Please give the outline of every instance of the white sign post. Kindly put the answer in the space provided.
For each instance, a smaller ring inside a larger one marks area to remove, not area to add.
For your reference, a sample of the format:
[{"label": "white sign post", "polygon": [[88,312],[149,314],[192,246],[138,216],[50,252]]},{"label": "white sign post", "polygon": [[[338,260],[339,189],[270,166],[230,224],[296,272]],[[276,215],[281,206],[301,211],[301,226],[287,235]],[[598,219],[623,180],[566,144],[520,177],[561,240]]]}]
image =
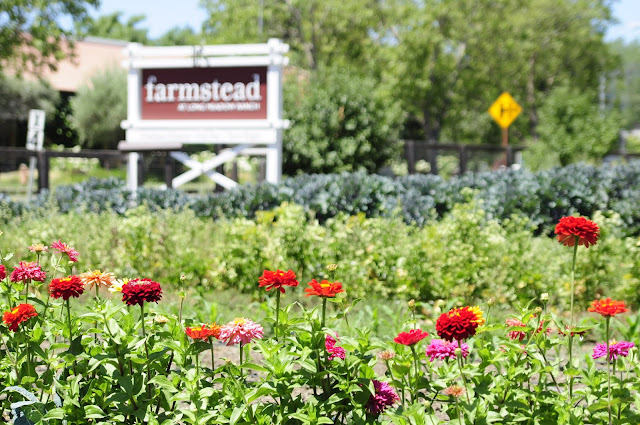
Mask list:
[{"label": "white sign post", "polygon": [[[204,174],[218,184],[228,189],[235,187],[238,183],[214,170],[239,155],[265,155],[267,163],[266,180],[275,183],[280,181],[282,172],[282,131],[290,124],[282,117],[282,70],[288,63],[287,53],[289,46],[277,39],[271,39],[265,44],[157,47],[148,47],[132,42],[125,51],[128,57],[123,63],[128,69],[128,116],[121,124],[126,133],[126,140],[119,144],[119,149],[129,152],[127,187],[134,192],[138,185],[137,166],[139,152],[147,150],[170,150],[173,158],[187,166],[189,170],[173,179],[171,187],[177,187]],[[179,151],[184,144],[215,144],[236,145],[231,149],[223,150],[211,160],[201,163]]]},{"label": "white sign post", "polygon": [[[44,139],[45,115],[45,111],[33,109],[29,111],[27,138],[26,143],[26,149],[34,151],[42,151]],[[33,155],[30,159],[28,184],[27,193],[27,199],[30,201],[32,194],[36,162],[36,159]]]}]

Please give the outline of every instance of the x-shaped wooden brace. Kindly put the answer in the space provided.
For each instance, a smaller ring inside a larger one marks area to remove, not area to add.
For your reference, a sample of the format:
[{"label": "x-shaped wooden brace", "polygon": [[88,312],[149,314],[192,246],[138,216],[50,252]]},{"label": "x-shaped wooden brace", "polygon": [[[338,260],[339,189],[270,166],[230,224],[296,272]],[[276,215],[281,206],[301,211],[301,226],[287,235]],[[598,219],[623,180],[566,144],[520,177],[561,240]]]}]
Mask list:
[{"label": "x-shaped wooden brace", "polygon": [[251,145],[240,145],[216,155],[213,159],[201,163],[193,159],[184,152],[171,152],[170,156],[191,169],[182,174],[172,179],[172,187],[176,188],[188,182],[193,180],[201,175],[205,174],[213,181],[226,189],[231,189],[236,187],[238,183],[231,179],[215,171],[215,168],[231,160],[240,154],[245,149]]}]

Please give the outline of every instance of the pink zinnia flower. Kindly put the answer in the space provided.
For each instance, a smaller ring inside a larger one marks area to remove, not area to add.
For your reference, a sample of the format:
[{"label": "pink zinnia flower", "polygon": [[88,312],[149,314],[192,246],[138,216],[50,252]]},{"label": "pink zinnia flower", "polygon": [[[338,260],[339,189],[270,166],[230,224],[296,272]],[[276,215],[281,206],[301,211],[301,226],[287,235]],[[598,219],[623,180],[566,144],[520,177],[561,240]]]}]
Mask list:
[{"label": "pink zinnia flower", "polygon": [[[609,344],[609,361],[617,360],[618,356],[627,357],[629,353],[629,349],[636,345],[632,342],[623,341],[617,342],[613,340]],[[607,348],[606,343],[599,343],[594,347],[592,358],[595,359],[605,357],[607,353]]]},{"label": "pink zinnia flower", "polygon": [[327,358],[330,361],[337,357],[343,360],[345,359],[346,351],[341,347],[336,347],[335,345],[337,341],[331,335],[326,335],[325,342],[325,347],[327,351],[331,355]]},{"label": "pink zinnia flower", "polygon": [[248,319],[242,318],[237,318],[222,327],[220,333],[219,340],[227,342],[228,346],[240,343],[243,345],[250,343],[254,339],[262,339],[263,335],[263,330],[262,326]]},{"label": "pink zinnia flower", "polygon": [[62,254],[66,254],[71,262],[77,262],[79,253],[76,250],[60,240],[51,244],[51,248],[55,249]]},{"label": "pink zinnia flower", "polygon": [[4,280],[6,277],[6,269],[4,265],[0,264],[0,280]]},{"label": "pink zinnia flower", "polygon": [[19,282],[28,280],[44,282],[45,278],[45,272],[41,268],[36,262],[20,262],[18,266],[15,268],[11,274],[10,279],[13,282]]},{"label": "pink zinnia flower", "polygon": [[379,415],[398,401],[399,401],[399,397],[392,387],[388,383],[375,380],[372,380],[376,393],[371,395],[365,407],[369,414]]},{"label": "pink zinnia flower", "polygon": [[[508,332],[508,336],[511,340],[515,340],[522,341],[526,336],[526,332],[524,331],[513,330]],[[510,327],[520,328],[524,328],[525,324],[519,320],[514,318],[506,319],[506,324]]]},{"label": "pink zinnia flower", "polygon": [[[448,341],[437,339],[433,339],[426,350],[426,356],[431,358],[429,359],[432,363],[436,359],[444,360],[447,359],[455,359],[456,357],[455,351],[458,347],[458,341]],[[461,354],[464,359],[469,355],[469,345],[463,342],[461,346]]]}]

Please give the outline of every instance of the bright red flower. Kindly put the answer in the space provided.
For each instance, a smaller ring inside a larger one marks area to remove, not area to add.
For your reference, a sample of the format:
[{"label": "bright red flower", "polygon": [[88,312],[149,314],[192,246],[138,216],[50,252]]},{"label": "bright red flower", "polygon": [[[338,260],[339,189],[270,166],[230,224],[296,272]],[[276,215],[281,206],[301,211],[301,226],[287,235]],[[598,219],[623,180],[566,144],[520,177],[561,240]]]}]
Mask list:
[{"label": "bright red flower", "polygon": [[484,320],[482,316],[482,311],[477,307],[463,307],[459,308],[455,308],[447,312],[440,315],[436,323],[436,329],[439,336],[448,341],[458,340],[458,341],[466,339],[475,335],[478,326],[484,324]]},{"label": "bright red flower", "polygon": [[335,297],[335,295],[344,291],[340,282],[330,282],[326,280],[322,280],[319,284],[314,278],[312,281],[307,284],[312,287],[305,289],[306,295],[304,296],[308,297],[314,295],[321,297]]},{"label": "bright red flower", "polygon": [[78,298],[84,291],[84,286],[81,280],[78,276],[72,276],[54,279],[53,278],[49,286],[49,291],[52,298],[63,298],[65,301],[72,297]]},{"label": "bright red flower", "polygon": [[62,254],[66,254],[71,262],[77,262],[79,253],[76,250],[60,240],[52,243],[51,248],[55,249]]},{"label": "bright red flower", "polygon": [[23,322],[26,322],[29,318],[38,316],[33,305],[27,304],[21,304],[16,307],[10,311],[4,312],[3,318],[3,322],[8,325],[10,330],[14,332],[18,331],[18,325]]},{"label": "bright red flower", "polygon": [[279,290],[281,293],[285,293],[285,290],[283,286],[288,286],[295,287],[299,285],[299,283],[296,279],[295,273],[291,270],[289,270],[286,272],[279,270],[274,271],[264,270],[263,275],[259,279],[259,287],[265,287],[266,291],[273,289]]},{"label": "bright red flower", "polygon": [[592,306],[588,308],[588,312],[595,312],[605,317],[612,317],[620,313],[623,313],[629,310],[625,306],[624,301],[616,301],[609,298],[602,300],[595,300],[592,302]]},{"label": "bright red flower", "polygon": [[29,280],[43,282],[45,279],[45,272],[41,268],[36,262],[20,262],[18,266],[15,268],[11,274],[10,279],[13,282],[17,282]]},{"label": "bright red flower", "polygon": [[187,327],[184,332],[190,337],[195,340],[200,340],[207,341],[210,337],[219,338],[221,331],[221,326],[216,324],[212,324],[208,325],[203,325],[195,327]]},{"label": "bright red flower", "polygon": [[396,338],[394,338],[394,342],[402,345],[411,346],[417,343],[428,336],[429,334],[419,329],[413,329],[408,332],[400,332]]},{"label": "bright red flower", "polygon": [[579,245],[583,245],[587,248],[591,245],[595,245],[599,236],[599,228],[597,224],[583,217],[576,217],[570,216],[561,218],[555,229],[555,233],[559,242],[566,246],[574,246],[577,238]]},{"label": "bright red flower", "polygon": [[6,277],[6,269],[4,265],[0,264],[0,280],[4,280]]},{"label": "bright red flower", "polygon": [[160,284],[149,279],[132,279],[122,286],[122,294],[123,296],[122,301],[129,305],[138,305],[142,306],[144,302],[158,302],[162,297],[162,290]]}]

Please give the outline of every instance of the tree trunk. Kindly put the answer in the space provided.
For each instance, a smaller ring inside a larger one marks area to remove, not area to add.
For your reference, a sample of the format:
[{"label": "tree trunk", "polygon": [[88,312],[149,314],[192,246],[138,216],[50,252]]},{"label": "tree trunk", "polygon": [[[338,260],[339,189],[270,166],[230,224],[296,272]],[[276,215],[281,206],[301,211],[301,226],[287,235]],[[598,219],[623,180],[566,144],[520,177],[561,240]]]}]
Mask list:
[{"label": "tree trunk", "polygon": [[526,98],[528,106],[529,123],[531,135],[536,141],[538,137],[537,132],[538,119],[535,98],[535,69],[536,61],[535,56],[532,56],[529,61],[529,71],[527,81],[527,94]]}]

